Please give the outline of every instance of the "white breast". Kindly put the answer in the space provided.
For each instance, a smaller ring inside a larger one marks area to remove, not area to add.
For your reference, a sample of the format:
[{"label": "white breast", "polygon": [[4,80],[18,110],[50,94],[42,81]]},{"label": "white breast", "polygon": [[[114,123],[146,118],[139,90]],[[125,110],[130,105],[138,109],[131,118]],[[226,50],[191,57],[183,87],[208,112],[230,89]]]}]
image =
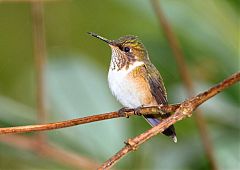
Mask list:
[{"label": "white breast", "polygon": [[128,69],[122,68],[122,69],[118,71],[117,69],[112,69],[113,67],[112,62],[109,70],[108,77],[109,86],[113,94],[123,106],[128,107],[136,107],[141,106],[141,103],[139,98],[138,93],[134,92],[135,88],[132,82],[128,79],[127,78],[128,73],[129,73],[134,69],[139,66],[143,65],[145,63],[136,61],[135,63],[131,65],[130,64]]}]

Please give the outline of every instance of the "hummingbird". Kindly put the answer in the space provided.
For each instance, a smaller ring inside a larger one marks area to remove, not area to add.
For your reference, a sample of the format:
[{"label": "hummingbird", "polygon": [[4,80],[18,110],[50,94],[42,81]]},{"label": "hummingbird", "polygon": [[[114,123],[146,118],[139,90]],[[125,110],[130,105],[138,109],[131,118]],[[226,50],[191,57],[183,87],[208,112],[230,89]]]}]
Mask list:
[{"label": "hummingbird", "polygon": [[[112,93],[123,106],[127,108],[138,108],[143,106],[164,105],[168,105],[167,95],[163,80],[159,72],[156,68],[151,62],[147,51],[142,42],[138,38],[137,36],[129,35],[120,37],[119,39],[114,40],[110,40],[91,32],[87,32],[91,35],[103,41],[108,44],[111,48],[112,53],[111,56],[111,60],[108,75],[108,81],[109,87]],[[159,124],[161,120],[170,116],[170,113],[149,115],[143,116],[151,126],[155,126]],[[172,125],[162,132],[163,134],[172,138],[176,144],[177,140],[175,129],[173,125]]]}]

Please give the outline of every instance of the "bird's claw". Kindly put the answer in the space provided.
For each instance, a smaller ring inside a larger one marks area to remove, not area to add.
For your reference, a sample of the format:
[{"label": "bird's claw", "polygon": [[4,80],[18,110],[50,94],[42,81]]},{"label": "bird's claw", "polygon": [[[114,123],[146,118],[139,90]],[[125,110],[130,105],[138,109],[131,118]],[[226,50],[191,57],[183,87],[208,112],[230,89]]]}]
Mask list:
[{"label": "bird's claw", "polygon": [[128,113],[131,109],[127,107],[124,107],[120,109],[119,108],[118,112],[121,117],[124,117],[129,118],[129,117],[126,113],[127,111]]},{"label": "bird's claw", "polygon": [[140,106],[134,109],[134,114],[140,116],[142,115],[141,110],[144,106],[142,106],[144,105]]}]

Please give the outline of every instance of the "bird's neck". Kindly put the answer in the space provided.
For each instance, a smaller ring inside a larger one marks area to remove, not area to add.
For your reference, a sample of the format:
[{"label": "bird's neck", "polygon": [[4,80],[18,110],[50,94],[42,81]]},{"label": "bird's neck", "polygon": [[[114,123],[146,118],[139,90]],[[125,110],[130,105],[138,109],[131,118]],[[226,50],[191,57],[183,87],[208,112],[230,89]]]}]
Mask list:
[{"label": "bird's neck", "polygon": [[117,64],[117,62],[112,61],[114,59],[112,59],[110,65],[109,69],[109,73],[115,73],[113,74],[119,78],[123,76],[123,77],[127,75],[133,71],[138,67],[144,65],[144,62],[142,61],[136,61],[127,63],[125,66],[120,64]]}]

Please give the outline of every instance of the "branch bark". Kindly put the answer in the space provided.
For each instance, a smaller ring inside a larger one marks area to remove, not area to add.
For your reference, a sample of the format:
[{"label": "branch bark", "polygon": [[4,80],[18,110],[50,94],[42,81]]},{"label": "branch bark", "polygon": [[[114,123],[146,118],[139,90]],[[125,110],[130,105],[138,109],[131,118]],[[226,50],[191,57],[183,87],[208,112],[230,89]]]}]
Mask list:
[{"label": "branch bark", "polygon": [[168,127],[173,124],[187,117],[191,116],[193,110],[195,110],[198,106],[217,94],[227,88],[240,81],[240,72],[237,72],[213,87],[208,90],[201,93],[196,96],[184,101],[180,104],[164,106],[160,106],[144,107],[140,108],[136,113],[135,109],[129,109],[125,112],[122,113],[118,112],[112,112],[75,119],[65,121],[46,124],[34,125],[22,126],[14,127],[0,128],[0,134],[8,134],[29,132],[38,131],[51,130],[83,124],[98,121],[115,118],[122,117],[127,117],[135,115],[142,115],[151,114],[160,110],[164,112],[176,112],[168,118],[164,119],[160,124],[156,126],[134,138],[127,141],[125,146],[121,150],[99,167],[99,169],[108,169],[112,167],[119,160],[129,152],[137,149],[140,145],[159,133],[164,131]]},{"label": "branch bark", "polygon": [[220,83],[206,91],[197,95],[197,96],[191,98],[183,102],[179,107],[174,114],[169,117],[165,119],[158,125],[132,139],[128,139],[125,146],[118,152],[98,168],[99,170],[104,169],[108,169],[112,167],[114,165],[124,156],[128,153],[132,151],[137,149],[140,145],[159,133],[162,132],[171,125],[187,117],[191,117],[192,113],[197,107],[203,103],[223,90],[229,87],[240,80],[240,72],[234,74]]},{"label": "branch bark", "polygon": [[74,119],[58,122],[51,123],[45,124],[32,125],[20,126],[14,127],[0,128],[0,135],[5,134],[9,134],[22,133],[31,132],[42,131],[51,130],[69,127],[78,125],[83,124],[99,121],[116,118],[125,117],[129,117],[134,115],[138,115],[153,114],[160,111],[167,112],[174,112],[180,105],[181,104],[177,104],[173,105],[169,105],[167,106],[159,105],[161,106],[143,107],[137,110],[139,111],[135,113],[135,109],[128,109],[124,112],[123,113],[117,112],[112,112],[95,115]]}]

